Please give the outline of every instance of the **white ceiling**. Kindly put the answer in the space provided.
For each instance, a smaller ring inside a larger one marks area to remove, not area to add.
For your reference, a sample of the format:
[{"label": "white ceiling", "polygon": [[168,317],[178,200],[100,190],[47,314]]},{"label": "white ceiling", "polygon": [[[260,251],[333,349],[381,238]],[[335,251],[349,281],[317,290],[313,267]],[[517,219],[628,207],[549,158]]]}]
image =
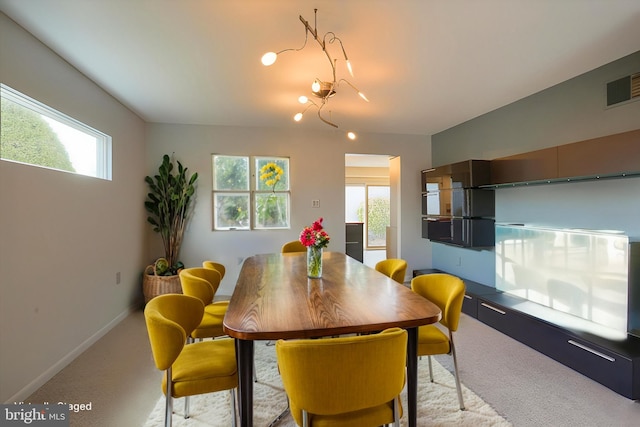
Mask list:
[{"label": "white ceiling", "polygon": [[[303,126],[309,129],[332,129],[308,113],[300,124],[291,119],[300,108],[296,97],[307,92],[314,77],[330,80],[330,66],[317,43],[311,38],[303,51],[283,53],[272,67],[262,67],[260,58],[265,51],[301,47],[304,41],[304,27],[297,16],[301,15],[314,26],[314,8],[318,8],[317,28],[320,35],[332,30],[342,41],[354,68],[355,77],[350,79],[371,101],[365,103],[345,84],[330,102],[331,118],[341,129],[380,133],[433,134],[640,50],[640,0],[213,0],[0,0],[0,9],[145,120],[151,122],[245,126]],[[337,58],[338,78],[348,76],[336,45],[330,45],[331,55]]]}]

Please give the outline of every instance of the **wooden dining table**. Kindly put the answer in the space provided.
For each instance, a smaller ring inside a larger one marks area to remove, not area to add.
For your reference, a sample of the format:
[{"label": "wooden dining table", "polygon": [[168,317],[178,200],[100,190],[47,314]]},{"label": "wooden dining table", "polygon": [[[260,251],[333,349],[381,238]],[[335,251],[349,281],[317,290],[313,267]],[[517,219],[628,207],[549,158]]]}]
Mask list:
[{"label": "wooden dining table", "polygon": [[239,380],[239,409],[241,427],[253,426],[253,390],[254,342],[262,340],[299,339],[376,332],[392,327],[399,327],[408,330],[407,359],[407,414],[409,427],[416,427],[417,405],[417,330],[419,326],[439,322],[442,313],[436,305],[372,268],[366,266],[342,253],[325,251],[323,255],[323,271],[321,279],[307,278],[306,253],[280,253],[256,255],[245,259],[224,319],[224,331],[236,340]]}]

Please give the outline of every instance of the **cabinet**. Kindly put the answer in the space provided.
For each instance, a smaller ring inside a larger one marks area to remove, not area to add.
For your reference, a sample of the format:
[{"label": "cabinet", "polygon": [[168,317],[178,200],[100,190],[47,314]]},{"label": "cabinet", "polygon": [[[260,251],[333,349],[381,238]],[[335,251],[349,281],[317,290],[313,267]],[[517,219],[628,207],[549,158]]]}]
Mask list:
[{"label": "cabinet", "polygon": [[[611,340],[576,329],[561,327],[544,319],[551,318],[551,308],[544,308],[535,316],[522,310],[525,300],[519,297],[507,294],[493,287],[487,286],[464,278],[465,287],[465,295],[462,308],[463,313],[474,318],[543,354],[604,385],[617,393],[634,400],[640,399],[640,338],[630,334],[624,340]],[[423,274],[444,273],[437,269],[413,270],[413,277]],[[549,316],[544,315],[547,309]]]},{"label": "cabinet", "polygon": [[491,161],[491,183],[494,187],[571,181],[572,180],[598,179],[608,177],[640,176],[640,129],[631,131],[524,153],[495,159]]},{"label": "cabinet", "polygon": [[579,331],[561,327],[520,311],[514,307],[523,302],[518,298],[498,292],[491,294],[477,296],[477,319],[486,324],[590,378],[602,384],[616,392],[630,399],[640,399],[640,339],[629,335],[626,340],[614,341]]},{"label": "cabinet", "polygon": [[422,171],[422,237],[435,242],[444,243],[464,247],[482,247],[493,246],[495,241],[494,232],[495,198],[493,189],[479,188],[491,182],[490,162],[482,160],[469,160]]},{"label": "cabinet", "polygon": [[353,223],[346,223],[346,244],[345,253],[358,261],[363,262],[363,254],[364,248],[363,241],[364,237],[363,230],[363,223],[359,222],[355,222]]}]

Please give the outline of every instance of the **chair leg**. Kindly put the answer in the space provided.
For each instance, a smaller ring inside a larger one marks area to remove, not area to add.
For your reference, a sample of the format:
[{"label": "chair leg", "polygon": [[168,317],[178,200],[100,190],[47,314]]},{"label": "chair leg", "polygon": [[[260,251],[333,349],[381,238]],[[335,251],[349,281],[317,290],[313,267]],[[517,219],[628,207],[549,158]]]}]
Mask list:
[{"label": "chair leg", "polygon": [[428,364],[430,377],[430,381],[433,382],[434,382],[433,372],[432,365],[432,360],[430,355],[426,357],[428,357]]},{"label": "chair leg", "polygon": [[188,419],[189,417],[189,396],[185,396],[184,415],[184,419]]},{"label": "chair leg", "polygon": [[399,400],[400,398],[401,397],[397,396],[394,398],[393,405],[394,420],[393,425],[395,427],[400,427],[399,406]]},{"label": "chair leg", "polygon": [[236,405],[236,393],[235,389],[231,389],[230,391],[231,395],[231,407],[232,423],[232,427],[236,427],[236,420],[237,416]]},{"label": "chair leg", "polygon": [[167,381],[166,384],[166,395],[165,418],[165,427],[172,427],[172,415],[173,411],[172,406],[173,400],[172,396],[173,390],[171,378],[172,378],[171,371],[171,367],[169,367],[166,372]]},{"label": "chair leg", "polygon": [[290,402],[288,398],[287,399],[287,407],[269,423],[268,427],[273,427],[278,425],[282,419],[286,417],[290,412]]},{"label": "chair leg", "polygon": [[462,394],[458,368],[455,347],[453,340],[453,335],[450,331],[450,339],[451,351],[453,359],[454,365],[455,377],[457,393],[459,402],[460,410],[465,410]]}]

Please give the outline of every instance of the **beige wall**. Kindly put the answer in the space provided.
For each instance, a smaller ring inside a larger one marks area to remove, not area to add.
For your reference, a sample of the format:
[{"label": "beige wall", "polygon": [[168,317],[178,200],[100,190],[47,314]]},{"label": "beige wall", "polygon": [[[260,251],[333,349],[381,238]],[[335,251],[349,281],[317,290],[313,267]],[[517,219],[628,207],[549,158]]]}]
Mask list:
[{"label": "beige wall", "polygon": [[[0,402],[11,402],[25,398],[126,315],[140,297],[140,270],[144,262],[145,224],[143,201],[146,190],[144,182],[145,149],[143,121],[0,12],[0,81],[5,84],[91,126],[113,137],[113,181],[108,181],[8,162],[0,161]],[[121,283],[116,285],[116,272],[121,272]]]}]

